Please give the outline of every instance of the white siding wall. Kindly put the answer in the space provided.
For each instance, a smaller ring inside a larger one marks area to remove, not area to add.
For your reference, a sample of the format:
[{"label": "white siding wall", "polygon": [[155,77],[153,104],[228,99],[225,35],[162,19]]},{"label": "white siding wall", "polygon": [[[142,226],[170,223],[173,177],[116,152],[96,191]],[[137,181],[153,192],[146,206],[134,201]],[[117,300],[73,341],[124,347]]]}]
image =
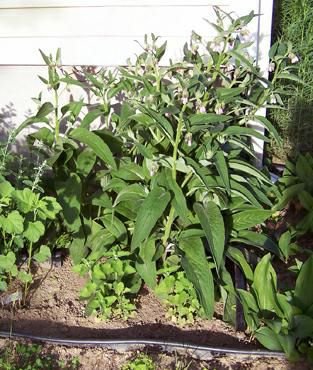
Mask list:
[{"label": "white siding wall", "polygon": [[[127,58],[139,52],[140,48],[134,40],[142,41],[144,35],[152,32],[168,42],[168,51],[165,57],[165,63],[170,58],[177,61],[181,58],[183,45],[189,38],[192,30],[206,37],[213,33],[204,19],[214,20],[212,5],[218,5],[227,11],[232,11],[238,15],[244,15],[253,10],[260,15],[251,23],[250,30],[254,40],[253,52],[262,70],[267,71],[267,53],[269,49],[273,0],[150,0],[0,0],[0,125],[3,124],[3,115],[7,115],[6,120],[12,120],[13,124],[17,124],[23,120],[27,111],[35,109],[30,98],[38,94],[42,86],[37,77],[38,74],[45,75],[45,70],[38,49],[54,53],[59,46],[62,50],[62,62],[66,65],[116,65],[125,64]],[[15,116],[5,107],[12,103],[17,115]]]}]

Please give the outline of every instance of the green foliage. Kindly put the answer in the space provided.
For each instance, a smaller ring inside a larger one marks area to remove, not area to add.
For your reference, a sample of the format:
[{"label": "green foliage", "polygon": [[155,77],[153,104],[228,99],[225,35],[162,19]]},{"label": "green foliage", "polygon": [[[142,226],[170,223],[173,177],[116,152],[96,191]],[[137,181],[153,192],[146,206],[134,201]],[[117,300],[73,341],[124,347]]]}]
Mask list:
[{"label": "green foliage", "polygon": [[122,366],[122,370],[156,370],[156,366],[150,356],[149,356],[145,354],[139,354],[134,358],[128,361]]},{"label": "green foliage", "polygon": [[[55,198],[48,196],[43,196],[35,190],[36,183],[32,188],[15,189],[11,183],[3,178],[0,187],[0,289],[2,291],[7,289],[7,283],[13,278],[19,279],[25,286],[25,295],[26,293],[28,284],[32,281],[32,277],[30,269],[31,259],[42,262],[51,257],[51,252],[49,248],[42,243],[48,224],[54,220],[61,209]],[[22,250],[27,250],[28,254],[28,261],[26,270],[18,271],[17,262],[17,257]]]},{"label": "green foliage", "polygon": [[167,307],[167,317],[171,319],[175,323],[179,325],[192,324],[195,318],[205,315],[197,297],[195,289],[192,283],[187,279],[186,275],[183,271],[179,271],[172,274],[166,274],[160,281],[155,290],[156,295],[162,300]]},{"label": "green foliage", "polygon": [[119,250],[111,250],[101,255],[102,262],[98,261],[92,264],[88,260],[83,260],[81,264],[75,266],[74,270],[78,272],[82,275],[89,274],[90,280],[81,291],[80,297],[87,301],[86,313],[89,315],[97,314],[104,319],[108,319],[112,317],[127,319],[134,315],[135,306],[130,300],[138,291],[141,285],[141,279],[134,267],[134,263],[131,259],[130,253]]},{"label": "green foliage", "polygon": [[313,257],[312,255],[305,261],[297,274],[296,285],[292,291],[280,292],[277,286],[277,278],[276,273],[270,261],[270,253],[261,259],[255,269],[253,283],[250,287],[250,291],[238,290],[239,296],[243,305],[244,313],[248,327],[262,345],[271,350],[284,351],[290,360],[298,360],[302,355],[313,361],[313,349],[312,345],[313,331],[313,304],[311,290],[313,280]]},{"label": "green foliage", "polygon": [[80,364],[79,359],[74,357],[74,358],[67,360],[58,360],[55,355],[46,352],[41,345],[33,344],[28,344],[18,343],[14,346],[12,342],[0,352],[0,368],[4,370],[45,370],[49,369],[53,370],[64,369],[71,370],[80,369]]},{"label": "green foliage", "polygon": [[313,184],[312,180],[313,172],[313,157],[308,153],[304,155],[299,154],[295,160],[296,161],[287,161],[283,176],[279,179],[278,186],[278,200],[275,208],[279,210],[291,203],[299,204],[303,211],[303,216],[298,220],[295,228],[298,234],[303,234],[307,232],[313,231]]},{"label": "green foliage", "polygon": [[[62,207],[58,229],[69,239],[69,250],[78,272],[89,275],[90,280],[82,292],[82,297],[87,300],[87,312],[108,318],[112,315],[127,317],[134,307],[132,301],[143,282],[155,290],[169,259],[173,259],[172,273],[183,270],[194,290],[206,317],[213,317],[216,283],[222,292],[226,312],[233,312],[235,293],[231,277],[226,267],[227,259],[233,259],[251,279],[251,273],[244,259],[256,245],[261,255],[268,250],[281,255],[276,243],[252,229],[271,215],[272,203],[268,195],[273,186],[266,172],[255,168],[251,138],[268,139],[248,125],[256,119],[278,140],[277,133],[269,121],[258,116],[259,109],[270,105],[272,96],[279,97],[279,91],[265,79],[246,50],[250,44],[243,36],[246,26],[254,17],[253,13],[235,20],[219,8],[215,8],[217,22],[213,25],[217,32],[213,40],[208,41],[194,33],[184,48],[184,60],[163,68],[161,59],[166,49],[166,43],[161,45],[155,35],[145,37],[141,53],[134,64],[114,70],[104,69],[95,74],[83,73],[79,82],[59,67],[60,52],[55,58],[41,53],[48,68],[48,78],[40,77],[52,95],[52,103],[39,96],[37,113],[22,123],[17,132],[36,122],[38,129],[27,137],[32,151],[39,150],[53,170],[48,189]],[[60,107],[61,92],[71,84],[89,90],[96,103],[88,106],[81,98]],[[271,57],[278,64],[273,74],[276,79],[292,79],[293,75],[286,60],[286,53],[280,50],[271,50]],[[37,236],[41,229],[35,219],[29,227]],[[185,291],[188,309],[195,313],[189,295]],[[245,245],[242,251],[237,250],[238,242]],[[115,102],[123,100],[117,109]]]}]

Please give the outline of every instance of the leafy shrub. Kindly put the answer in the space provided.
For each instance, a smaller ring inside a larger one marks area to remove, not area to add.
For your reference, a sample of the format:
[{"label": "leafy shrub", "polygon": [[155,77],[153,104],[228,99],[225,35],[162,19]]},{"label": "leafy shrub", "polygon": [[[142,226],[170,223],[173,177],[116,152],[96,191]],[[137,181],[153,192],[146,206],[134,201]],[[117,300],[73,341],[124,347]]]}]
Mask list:
[{"label": "leafy shrub", "polygon": [[[54,197],[42,195],[38,190],[41,172],[42,168],[39,168],[31,188],[24,186],[20,189],[15,188],[13,183],[7,180],[2,174],[6,174],[6,161],[8,153],[2,152],[2,171],[0,174],[0,235],[0,291],[5,291],[7,288],[7,284],[12,278],[16,278],[24,284],[25,288],[25,297],[27,293],[27,288],[32,279],[30,268],[32,259],[38,262],[43,262],[51,256],[50,248],[43,243],[43,239],[48,227],[55,219],[61,208]],[[26,251],[28,256],[28,261],[26,269],[19,269],[17,265],[17,260],[21,255],[21,251]]]},{"label": "leafy shrub", "polygon": [[[256,168],[251,138],[268,139],[250,126],[251,120],[260,123],[278,140],[277,132],[269,121],[258,114],[259,109],[270,104],[273,96],[279,102],[279,91],[263,76],[246,50],[252,44],[245,39],[246,27],[254,17],[253,13],[236,19],[216,8],[216,38],[209,42],[193,32],[190,43],[184,46],[184,61],[166,67],[161,66],[161,59],[166,49],[166,43],[159,45],[157,36],[145,37],[142,53],[134,65],[114,71],[108,69],[102,70],[96,75],[86,73],[78,81],[60,68],[60,51],[55,58],[41,53],[48,67],[48,78],[40,78],[52,93],[53,102],[42,102],[40,94],[38,112],[20,125],[18,132],[35,122],[39,128],[27,138],[33,150],[39,150],[52,168],[53,174],[49,182],[49,189],[62,207],[60,231],[70,239],[70,252],[78,271],[89,274],[91,279],[83,291],[84,298],[88,299],[88,312],[98,312],[105,317],[109,317],[121,297],[121,315],[133,310],[127,294],[137,292],[142,282],[155,290],[162,270],[170,257],[177,262],[176,271],[183,271],[197,293],[197,298],[206,317],[211,318],[214,312],[215,281],[225,304],[225,319],[233,321],[236,296],[231,276],[226,267],[226,260],[232,260],[243,269],[248,279],[252,279],[252,272],[244,254],[257,254],[253,247],[281,255],[278,247],[271,239],[252,228],[263,223],[272,213],[269,195],[272,185],[267,173]],[[92,92],[96,104],[88,105],[80,98],[60,107],[60,91],[68,85],[77,85]],[[288,51],[275,47],[269,52],[276,64],[273,79],[291,79],[293,75],[287,65]],[[98,129],[92,129],[91,123],[100,118],[102,123]],[[245,246],[239,250],[238,243]]]}]

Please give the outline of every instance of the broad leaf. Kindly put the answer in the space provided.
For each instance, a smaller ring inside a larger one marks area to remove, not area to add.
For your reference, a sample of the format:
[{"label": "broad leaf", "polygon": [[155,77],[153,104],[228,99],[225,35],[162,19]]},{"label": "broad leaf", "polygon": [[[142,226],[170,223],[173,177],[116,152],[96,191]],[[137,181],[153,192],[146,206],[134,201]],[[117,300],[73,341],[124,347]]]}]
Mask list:
[{"label": "broad leaf", "polygon": [[253,281],[253,272],[244,255],[238,248],[230,247],[228,247],[226,254],[231,260],[239,265],[243,272],[247,280],[251,282]]},{"label": "broad leaf", "polygon": [[156,285],[157,270],[156,269],[156,263],[153,259],[156,251],[155,243],[155,239],[150,239],[140,245],[139,257],[136,262],[136,268],[138,272],[141,277],[150,288],[154,289]]},{"label": "broad leaf", "polygon": [[201,239],[197,238],[191,238],[189,239],[182,239],[179,244],[179,247],[183,253],[181,262],[188,278],[193,284],[197,292],[201,304],[208,319],[211,319],[214,312],[214,285],[212,271],[206,258],[204,248]]},{"label": "broad leaf", "polygon": [[233,228],[236,230],[243,230],[248,229],[262,223],[271,216],[273,212],[271,210],[255,209],[249,209],[235,214],[232,216],[233,224]]},{"label": "broad leaf", "polygon": [[131,243],[131,249],[133,250],[140,246],[140,243],[146,239],[150,234],[153,228],[156,224],[158,220],[163,214],[170,200],[170,193],[159,187],[155,187],[148,195],[142,203],[138,212],[136,220],[135,225],[134,231]]},{"label": "broad leaf", "polygon": [[20,214],[18,211],[14,210],[9,213],[6,217],[1,215],[0,218],[0,227],[5,233],[12,234],[20,234],[23,232],[24,228],[24,219]]},{"label": "broad leaf", "polygon": [[45,245],[41,245],[39,251],[36,253],[35,253],[33,257],[37,262],[42,263],[46,261],[50,258],[51,258],[51,252],[49,247]]},{"label": "broad leaf", "polygon": [[217,271],[220,269],[223,259],[224,248],[225,240],[225,233],[224,222],[223,217],[218,207],[215,203],[211,201],[207,203],[206,207],[204,207],[199,203],[194,203],[194,209],[199,219],[201,225],[205,233],[209,246],[209,247],[214,259]]},{"label": "broad leaf", "polygon": [[71,132],[70,137],[79,141],[85,144],[92,149],[101,160],[107,165],[115,169],[117,168],[113,155],[107,144],[97,135],[95,133],[91,132],[84,128],[79,127]]},{"label": "broad leaf", "polygon": [[260,261],[256,267],[254,273],[254,279],[252,287],[255,292],[258,299],[258,303],[261,310],[273,311],[280,316],[284,316],[280,309],[277,303],[276,297],[277,291],[277,280],[276,273],[272,266],[270,262],[271,254],[266,254]]},{"label": "broad leaf", "polygon": [[310,308],[313,304],[313,296],[312,292],[313,278],[313,255],[311,255],[303,264],[297,278],[295,290],[295,302],[304,312]]},{"label": "broad leaf", "polygon": [[275,351],[279,351],[283,350],[283,349],[280,343],[278,336],[274,331],[267,327],[261,327],[263,328],[259,328],[255,333],[256,338],[262,345],[270,350]]},{"label": "broad leaf", "polygon": [[216,168],[220,176],[229,195],[231,190],[230,184],[230,181],[228,167],[224,156],[224,152],[222,150],[218,150],[214,156]]},{"label": "broad leaf", "polygon": [[232,237],[231,242],[241,243],[245,244],[249,246],[253,246],[270,252],[278,256],[280,256],[280,251],[276,243],[270,238],[266,235],[261,233],[256,232],[247,230],[241,230],[238,234],[237,238],[233,238]]},{"label": "broad leaf", "polygon": [[26,224],[25,229],[23,233],[24,237],[28,239],[30,242],[34,242],[34,243],[38,241],[43,234],[44,236],[45,228],[43,223],[39,221],[34,221],[36,222],[26,222]]},{"label": "broad leaf", "polygon": [[82,186],[80,178],[77,174],[73,173],[72,172],[66,181],[60,181],[60,180],[56,182],[56,189],[58,197],[57,196],[58,201],[62,207],[63,211],[64,218],[65,224],[70,231],[77,231],[81,224],[80,215]]}]

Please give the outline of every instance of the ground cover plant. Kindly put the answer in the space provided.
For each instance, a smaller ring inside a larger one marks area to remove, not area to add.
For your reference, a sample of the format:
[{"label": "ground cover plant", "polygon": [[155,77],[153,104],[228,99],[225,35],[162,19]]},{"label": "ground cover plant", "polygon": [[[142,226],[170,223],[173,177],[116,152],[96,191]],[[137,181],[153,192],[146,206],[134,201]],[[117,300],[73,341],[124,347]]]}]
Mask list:
[{"label": "ground cover plant", "polygon": [[43,370],[41,369],[50,370],[54,370],[52,369],[61,370],[59,369],[75,370],[80,368],[80,364],[78,358],[73,358],[67,361],[62,360],[58,360],[53,354],[48,353],[44,353],[42,346],[38,344],[18,343],[12,343],[14,342],[8,344],[5,348],[1,350],[0,355],[0,363],[1,369],[6,370]]},{"label": "ground cover plant", "polygon": [[[262,339],[265,324],[268,336],[274,341],[285,319],[281,310],[276,312],[277,304],[270,306],[262,304],[274,298],[272,290],[259,288],[259,278],[269,273],[268,283],[276,289],[275,277],[269,259],[289,259],[289,243],[280,239],[278,243],[267,235],[264,222],[285,205],[274,203],[279,191],[273,184],[266,169],[256,169],[251,138],[270,140],[250,126],[251,121],[260,123],[279,142],[278,134],[269,120],[258,114],[260,108],[273,106],[273,96],[279,107],[281,90],[274,82],[294,79],[290,61],[291,46],[274,45],[268,54],[275,65],[271,82],[264,77],[247,51],[251,43],[247,38],[247,26],[255,14],[235,18],[215,7],[217,22],[212,24],[217,36],[209,42],[194,33],[184,48],[184,61],[165,67],[161,65],[167,43],[161,44],[155,35],[147,36],[135,64],[113,70],[104,68],[95,75],[86,72],[77,79],[62,69],[59,50],[55,58],[41,53],[48,69],[48,77],[40,77],[51,94],[52,101],[44,101],[39,93],[37,113],[21,124],[15,135],[31,125],[36,124],[28,139],[29,146],[51,170],[43,185],[51,203],[55,233],[51,240],[69,248],[75,271],[89,279],[80,295],[87,302],[86,313],[107,319],[114,317],[127,318],[134,314],[136,297],[144,283],[166,302],[171,317],[180,324],[192,321],[197,314],[212,319],[215,301],[222,300],[224,309],[224,320],[234,323],[236,299],[241,297],[249,330],[269,349],[273,343]],[[95,104],[87,104],[83,98],[73,99],[66,105],[60,106],[62,92],[72,85],[93,94]],[[250,287],[250,292],[235,289],[231,263],[235,263],[242,271]],[[297,348],[305,342],[310,353],[310,334],[298,341],[297,333],[292,345]],[[40,195],[34,210],[30,208],[32,224],[38,222]],[[272,311],[277,317],[278,323],[274,330],[264,311]],[[292,357],[294,353],[281,339],[280,347]],[[32,256],[32,245],[37,239],[29,244],[28,255]],[[290,301],[286,298],[281,298],[279,305]],[[253,294],[258,298],[257,304],[252,300]],[[41,227],[39,238],[45,234]]]}]

